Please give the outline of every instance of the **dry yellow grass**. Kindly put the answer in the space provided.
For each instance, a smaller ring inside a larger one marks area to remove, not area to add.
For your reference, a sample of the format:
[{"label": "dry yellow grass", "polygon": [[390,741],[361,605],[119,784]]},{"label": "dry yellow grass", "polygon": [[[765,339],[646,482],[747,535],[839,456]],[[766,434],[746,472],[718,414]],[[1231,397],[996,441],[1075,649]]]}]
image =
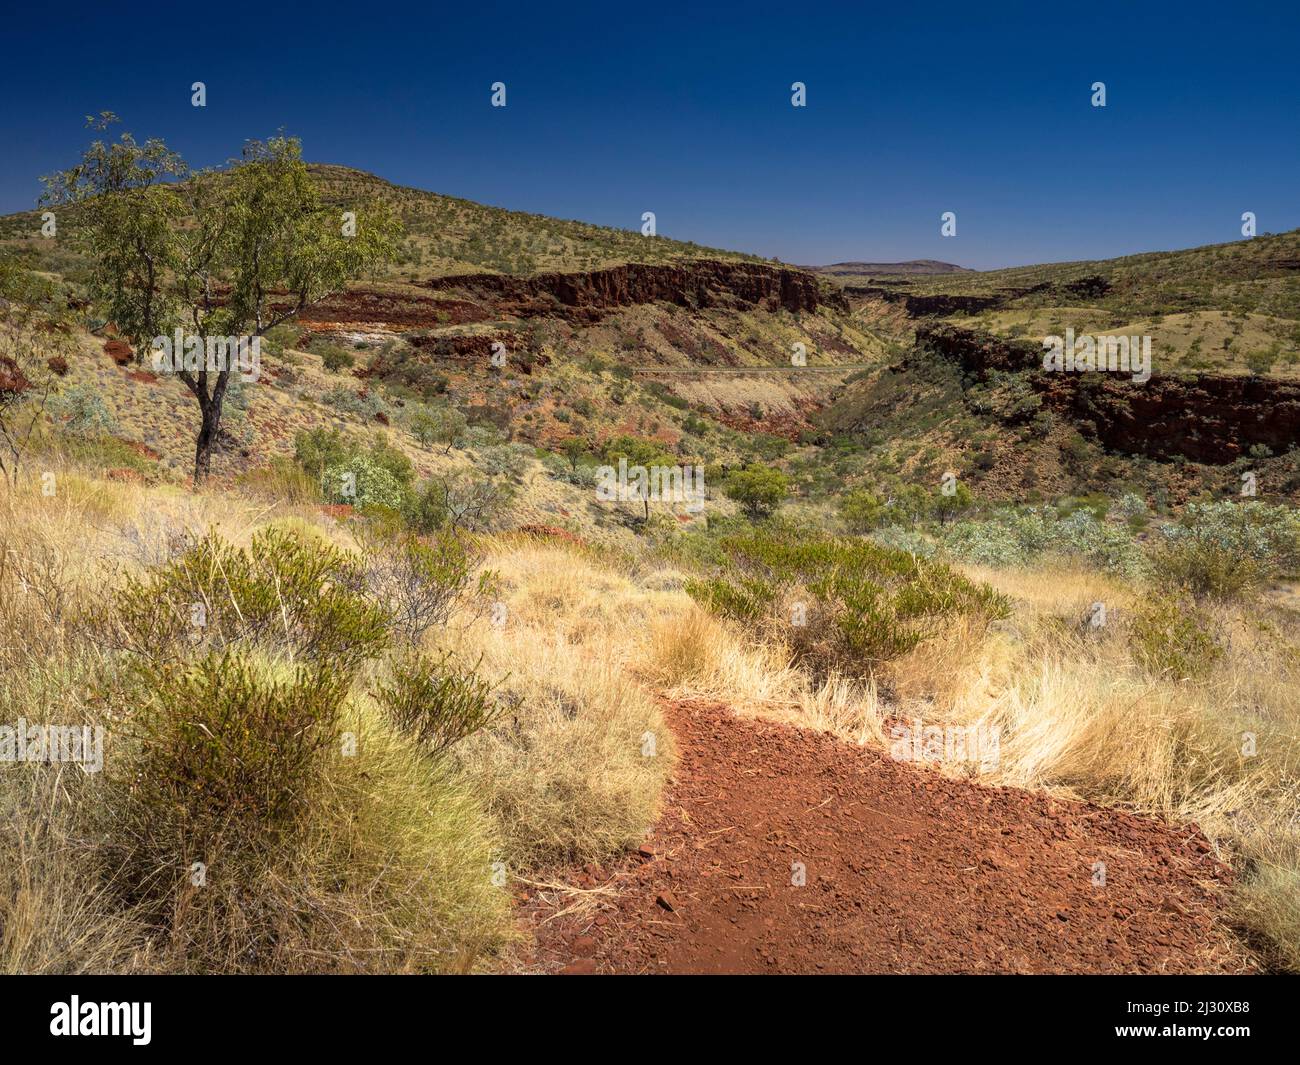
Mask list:
[{"label": "dry yellow grass", "polygon": [[[646,592],[579,552],[507,537],[489,548],[509,612],[500,628],[470,610],[453,621],[441,640],[502,682],[517,703],[508,722],[467,742],[460,763],[434,768],[377,712],[359,681],[341,725],[357,739],[356,757],[336,760],[313,799],[306,840],[249,888],[268,906],[313,917],[284,924],[279,946],[254,964],[275,971],[464,971],[479,966],[513,935],[508,899],[509,876],[531,878],[559,859],[602,860],[640,838],[653,820],[674,747],[651,697],[635,678],[635,611],[645,619],[665,610],[664,593]],[[124,575],[161,562],[186,537],[215,531],[239,546],[272,523],[348,547],[349,529],[314,510],[223,492],[196,494],[172,488],[103,481],[59,465],[54,495],[43,495],[37,480],[0,499],[0,721],[91,722],[109,727],[105,758],[126,755],[111,731],[131,708],[99,705],[91,695],[94,681],[112,675],[113,655],[80,632],[75,620],[81,605],[106,601]],[[87,825],[115,817],[108,792],[74,766],[28,772],[28,766],[0,769],[0,971],[180,971],[247,966],[239,957],[220,962],[230,929],[217,926],[199,896],[180,894],[165,938],[130,911],[87,839]],[[646,733],[654,736],[654,756],[647,756]],[[200,939],[217,947],[200,955]]]},{"label": "dry yellow grass", "polygon": [[646,589],[570,547],[507,539],[491,552],[485,565],[500,576],[502,594],[496,614],[454,621],[443,642],[464,661],[482,660],[481,672],[500,680],[516,706],[507,725],[471,738],[456,749],[459,772],[483,795],[506,834],[512,862],[528,864],[599,860],[641,839],[657,817],[660,793],[674,757],[673,740],[649,691],[635,678],[643,650],[639,635],[650,622],[673,611],[675,594]]},{"label": "dry yellow grass", "polygon": [[[463,610],[435,640],[501,683],[516,707],[498,726],[461,744],[449,779],[427,778],[400,739],[385,729],[364,697],[353,705],[379,759],[373,768],[385,790],[347,830],[349,860],[383,877],[385,847],[481,875],[488,859],[505,861],[512,876],[535,881],[557,863],[601,859],[638,840],[653,822],[675,752],[653,695],[711,697],[749,713],[833,732],[856,743],[885,744],[889,716],[922,717],[927,723],[998,726],[999,762],[980,777],[993,783],[1056,791],[1199,824],[1243,873],[1234,902],[1238,923],[1278,967],[1300,968],[1300,729],[1295,616],[1282,609],[1220,609],[1213,619],[1227,652],[1194,683],[1152,676],[1134,660],[1132,620],[1144,590],[1086,571],[969,571],[1014,598],[1015,614],[985,635],[950,628],[890,667],[886,699],[873,687],[834,676],[815,685],[782,646],[708,615],[682,589],[684,574],[668,566],[613,560],[574,545],[500,536],[487,542],[487,566],[499,575],[503,613]],[[79,720],[100,712],[79,694],[105,660],[65,627],[78,599],[104,595],[122,571],[154,563],[181,532],[215,529],[238,544],[269,523],[286,523],[346,545],[348,530],[308,508],[272,504],[229,493],[207,495],[99,481],[67,468],[53,497],[42,497],[32,483],[21,497],[0,499],[0,629],[4,629],[0,715]],[[4,777],[5,844],[0,848],[0,965],[9,970],[169,969],[182,964],[143,937],[131,914],[113,909],[100,887],[102,871],[76,846],[68,783],[32,778],[17,789]],[[392,894],[379,919],[392,966],[468,968],[504,934],[502,913],[476,904],[461,913],[462,939],[405,911],[430,897],[415,864],[387,888]],[[435,813],[441,802],[474,830],[453,832]],[[1107,625],[1097,630],[1084,622],[1093,602],[1107,606]],[[457,912],[454,897],[438,904],[444,914]],[[52,816],[32,819],[44,802]]]}]

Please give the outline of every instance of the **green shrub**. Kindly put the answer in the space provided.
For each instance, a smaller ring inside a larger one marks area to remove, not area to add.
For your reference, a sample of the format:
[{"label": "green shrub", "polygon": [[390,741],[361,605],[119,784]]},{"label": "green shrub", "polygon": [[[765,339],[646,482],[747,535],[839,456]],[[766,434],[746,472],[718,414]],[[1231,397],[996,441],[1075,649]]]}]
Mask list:
[{"label": "green shrub", "polygon": [[303,469],[317,477],[322,477],[326,469],[344,463],[358,451],[358,445],[354,439],[337,428],[318,426],[311,429],[299,431],[294,437],[294,458]]},{"label": "green shrub", "polygon": [[755,519],[765,517],[773,513],[789,494],[789,479],[782,471],[766,467],[750,467],[745,469],[733,471],[724,480],[722,488],[725,495],[739,504],[748,517]]},{"label": "green shrub", "polygon": [[234,548],[214,534],[191,544],[179,557],[142,577],[129,577],[117,597],[117,622],[124,647],[151,661],[173,660],[198,649],[222,652],[235,643],[248,643],[298,659],[326,662],[345,673],[382,651],[388,641],[387,615],[365,597],[365,574],[359,560],[325,543],[270,527],[256,534],[248,550]]},{"label": "green shrub", "polygon": [[467,537],[448,527],[429,539],[393,531],[383,523],[363,533],[363,547],[366,563],[366,583],[374,601],[384,605],[393,629],[415,642],[433,626],[445,624],[455,606],[476,592],[480,601],[484,601],[493,593],[496,577],[491,571],[478,572],[483,557]]},{"label": "green shrub", "polygon": [[404,452],[390,444],[381,434],[372,441],[365,456],[376,465],[387,471],[404,490],[410,487],[415,477],[415,466]]},{"label": "green shrub", "polygon": [[291,821],[309,798],[308,783],[323,749],[336,741],[335,716],[351,682],[346,673],[317,663],[299,665],[282,679],[247,652],[229,648],[193,660],[141,662],[135,675],[144,692],[140,711],[129,720],[129,732],[141,744],[136,788],[145,804],[156,810],[176,811],[188,834],[210,840],[243,822],[242,832],[257,825],[273,830]]},{"label": "green shrub", "polygon": [[116,420],[105,404],[98,390],[86,384],[77,384],[49,400],[50,415],[62,423],[63,431],[72,436],[82,438],[93,438],[111,435],[117,432]]},{"label": "green shrub", "polygon": [[1222,654],[1222,650],[1214,638],[1209,620],[1191,604],[1167,597],[1159,597],[1143,603],[1136,612],[1132,622],[1134,656],[1152,675],[1178,680],[1191,679],[1204,673]]},{"label": "green shrub", "polygon": [[853,489],[839,498],[839,510],[841,516],[852,531],[859,533],[869,532],[881,525],[884,520],[884,503],[877,495],[865,489]]},{"label": "green shrub", "polygon": [[424,753],[434,759],[440,758],[452,745],[483,728],[489,728],[501,709],[494,696],[497,686],[483,679],[476,669],[457,666],[450,652],[437,658],[416,652],[392,665],[390,684],[378,686],[373,693],[376,700],[397,726],[415,739]]},{"label": "green shrub", "polygon": [[339,372],[353,366],[355,362],[355,357],[353,353],[338,345],[328,345],[320,349],[320,354],[324,368],[331,372]]},{"label": "green shrub", "polygon": [[936,633],[941,625],[963,618],[980,626],[1010,613],[1008,601],[989,587],[974,583],[944,565],[864,540],[820,539],[787,535],[754,534],[723,539],[727,562],[721,574],[687,583],[687,592],[712,611],[750,625],[762,619],[785,639],[799,657],[821,672],[835,671],[856,676],[871,676],[880,665],[905,654]]},{"label": "green shrub", "polygon": [[940,537],[940,545],[946,557],[970,563],[995,567],[1026,566],[1046,557],[1068,562],[1083,562],[1120,576],[1136,577],[1145,571],[1145,562],[1140,548],[1126,529],[1097,519],[1089,509],[1081,508],[1063,517],[1051,505],[996,511],[983,520],[957,522],[944,529]]},{"label": "green shrub", "polygon": [[300,341],[301,332],[298,327],[288,323],[282,323],[275,326],[262,335],[262,346],[264,353],[278,356],[283,355],[286,351],[296,348]]},{"label": "green shrub", "polygon": [[401,485],[389,471],[366,456],[359,455],[326,470],[323,479],[322,490],[328,501],[335,504],[351,504],[359,509],[380,508],[397,511],[404,506],[406,498]]},{"label": "green shrub", "polygon": [[257,968],[298,915],[284,908],[282,893],[266,889],[266,873],[296,849],[310,825],[309,811],[337,734],[337,713],[349,682],[327,669],[305,663],[283,678],[244,651],[227,650],[190,661],[139,661],[118,696],[137,706],[120,735],[125,744],[109,767],[101,833],[114,873],[112,884],[142,921],[177,943],[188,969],[203,971]]},{"label": "green shrub", "polygon": [[[419,751],[419,745],[367,701],[349,702],[348,692],[358,666],[386,646],[388,617],[372,600],[360,560],[325,543],[269,528],[242,552],[211,536],[191,544],[177,559],[128,584],[119,603],[128,651],[125,670],[102,685],[120,729],[85,839],[111,874],[111,891],[147,932],[151,967],[190,972],[464,971],[509,935],[509,897],[489,881],[488,866],[501,851],[494,826],[479,802]],[[442,705],[447,729],[473,721],[475,686],[461,670]]]},{"label": "green shrub", "polygon": [[444,453],[449,453],[466,429],[467,421],[460,412],[447,405],[425,406],[417,408],[408,415],[407,424],[409,430],[419,443],[425,446],[437,445],[444,448]]},{"label": "green shrub", "polygon": [[339,411],[371,421],[381,414],[387,416],[389,412],[388,406],[378,394],[372,391],[361,393],[342,385],[338,385],[325,392],[321,397],[321,402]]},{"label": "green shrub", "polygon": [[515,489],[509,482],[498,482],[488,478],[459,473],[446,477],[431,477],[419,487],[402,510],[412,528],[420,532],[430,532],[445,527],[479,532],[491,530],[513,497]]},{"label": "green shrub", "polygon": [[1241,503],[1228,501],[1205,504],[1189,504],[1178,523],[1161,527],[1161,540],[1151,554],[1152,575],[1157,587],[1172,592],[1186,592],[1198,598],[1232,599],[1247,596],[1272,579],[1294,573],[1300,563],[1300,525],[1292,508],[1253,501]]}]

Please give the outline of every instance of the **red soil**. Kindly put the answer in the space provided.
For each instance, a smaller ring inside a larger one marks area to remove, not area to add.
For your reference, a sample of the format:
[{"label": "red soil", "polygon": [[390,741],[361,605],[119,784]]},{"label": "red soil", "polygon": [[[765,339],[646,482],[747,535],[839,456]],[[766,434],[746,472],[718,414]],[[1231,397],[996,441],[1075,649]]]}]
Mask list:
[{"label": "red soil", "polygon": [[[1106,973],[1245,972],[1252,966],[1221,924],[1220,892],[1232,879],[1195,826],[1173,826],[1095,805],[945,778],[933,770],[892,761],[886,752],[850,746],[827,735],[741,718],[716,703],[683,702],[665,708],[682,754],[651,841],[610,876],[592,865],[576,877],[580,885],[607,884],[619,893],[597,915],[558,917],[551,896],[537,893],[522,908],[536,932],[535,966],[545,971],[620,973],[864,973],[1059,972]],[[1096,862],[1105,862],[1105,886],[1093,885]],[[805,866],[805,885],[794,886],[795,862]]]},{"label": "red soil", "polygon": [[117,365],[122,366],[130,364],[134,357],[133,350],[129,344],[119,339],[109,339],[103,344],[103,349]]}]

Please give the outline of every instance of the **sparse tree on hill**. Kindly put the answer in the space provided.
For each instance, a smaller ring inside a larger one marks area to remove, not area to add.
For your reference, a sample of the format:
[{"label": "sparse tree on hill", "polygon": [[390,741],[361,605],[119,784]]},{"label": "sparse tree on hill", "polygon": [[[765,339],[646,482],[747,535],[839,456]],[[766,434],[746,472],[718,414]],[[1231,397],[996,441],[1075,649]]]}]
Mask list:
[{"label": "sparse tree on hill", "polygon": [[869,490],[858,488],[845,493],[840,499],[839,508],[841,516],[852,531],[858,533],[871,532],[883,522],[885,515],[885,507],[883,501]]},{"label": "sparse tree on hill", "polygon": [[[45,205],[75,207],[62,227],[87,247],[93,261],[92,296],[140,356],[159,337],[171,337],[177,329],[200,340],[210,354],[210,338],[258,338],[334,292],[371,265],[391,259],[399,226],[390,210],[374,205],[355,205],[351,221],[339,210],[323,205],[301,157],[300,142],[282,135],[246,144],[241,157],[223,170],[192,171],[159,139],[140,144],[126,132],[115,142],[93,141],[76,166],[46,178]],[[209,356],[173,369],[198,400],[200,424],[196,439],[194,480],[197,487],[209,475],[231,371],[229,357],[216,361]],[[101,131],[117,119],[107,111],[89,125]]]},{"label": "sparse tree on hill", "polygon": [[444,446],[444,454],[449,454],[455,444],[463,435],[467,427],[467,420],[460,412],[448,405],[440,405],[422,409],[411,416],[409,426],[413,434],[419,442],[426,445],[437,444]]},{"label": "sparse tree on hill", "polygon": [[946,493],[941,489],[937,489],[933,499],[932,509],[939,517],[941,524],[946,524],[950,520],[970,508],[973,502],[973,495],[964,483],[955,483],[950,493]]},{"label": "sparse tree on hill", "polygon": [[579,461],[589,450],[587,442],[580,437],[574,436],[565,439],[561,446],[563,452],[569,460],[572,470],[576,473]]},{"label": "sparse tree on hill", "polygon": [[748,468],[731,472],[723,483],[723,491],[726,496],[739,504],[746,515],[753,520],[771,516],[789,494],[789,478],[779,470],[765,467],[752,466]]}]

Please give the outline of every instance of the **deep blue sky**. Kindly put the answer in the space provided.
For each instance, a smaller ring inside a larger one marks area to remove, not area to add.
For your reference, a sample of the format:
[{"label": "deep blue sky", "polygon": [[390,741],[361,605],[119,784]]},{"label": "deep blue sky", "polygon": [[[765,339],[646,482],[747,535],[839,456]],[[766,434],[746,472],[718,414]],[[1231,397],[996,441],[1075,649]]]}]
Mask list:
[{"label": "deep blue sky", "polygon": [[[243,141],[283,128],[302,137],[307,158],[365,168],[393,181],[506,207],[636,229],[643,211],[656,211],[660,234],[804,263],[932,257],[978,267],[1106,256],[1240,239],[1240,213],[1254,210],[1262,233],[1300,227],[1300,7],[1287,3],[1005,5],[764,3],[634,7],[573,1],[559,4],[311,5],[299,15],[276,12],[273,4],[120,4],[27,5],[7,13],[0,28],[1,213],[32,207],[40,175],[71,163],[87,141],[84,114],[113,109],[139,137],[159,135],[198,166],[235,156]],[[950,209],[959,216],[956,238],[939,237],[939,215]],[[798,79],[808,86],[808,107],[790,107],[790,84]],[[190,107],[190,84],[207,82],[208,107]],[[490,84],[508,85],[507,108],[489,106]],[[1090,107],[1091,83],[1107,83],[1107,108]]]}]

